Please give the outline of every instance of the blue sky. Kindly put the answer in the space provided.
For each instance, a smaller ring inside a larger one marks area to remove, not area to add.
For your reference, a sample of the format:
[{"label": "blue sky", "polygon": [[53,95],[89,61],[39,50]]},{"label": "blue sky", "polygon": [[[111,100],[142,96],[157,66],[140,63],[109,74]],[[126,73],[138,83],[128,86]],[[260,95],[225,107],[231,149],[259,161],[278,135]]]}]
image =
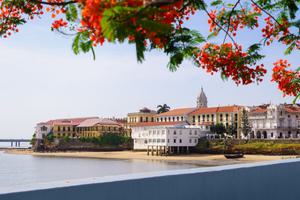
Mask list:
[{"label": "blue sky", "polygon": [[[236,104],[243,105],[254,105],[271,102],[276,103],[291,102],[292,98],[284,98],[275,84],[270,82],[270,73],[265,78],[264,82],[258,85],[242,86],[237,87],[232,81],[223,82],[218,75],[211,76],[202,70],[195,67],[190,62],[186,61],[177,72],[170,72],[166,67],[168,58],[159,52],[151,52],[146,55],[146,61],[142,64],[136,63],[135,51],[134,47],[125,44],[105,45],[96,49],[97,59],[93,60],[91,54],[75,56],[72,52],[71,47],[72,39],[50,31],[50,19],[38,19],[22,27],[20,33],[14,35],[8,39],[0,39],[1,62],[0,95],[1,102],[0,107],[0,138],[28,138],[33,134],[35,123],[55,118],[87,116],[115,117],[125,117],[128,112],[135,111],[144,106],[154,108],[159,104],[168,103],[172,108],[181,107],[193,107],[196,103],[196,99],[202,85],[207,95],[209,106]],[[268,57],[263,61],[270,71],[272,62],[280,58],[284,58],[281,45],[275,44],[263,51]],[[197,15],[189,22],[189,26],[201,31],[204,35],[208,34],[207,18],[203,15]],[[240,43],[247,45],[259,36],[254,33],[244,31],[237,38]],[[294,53],[287,57],[294,65],[299,65],[299,53]]]}]

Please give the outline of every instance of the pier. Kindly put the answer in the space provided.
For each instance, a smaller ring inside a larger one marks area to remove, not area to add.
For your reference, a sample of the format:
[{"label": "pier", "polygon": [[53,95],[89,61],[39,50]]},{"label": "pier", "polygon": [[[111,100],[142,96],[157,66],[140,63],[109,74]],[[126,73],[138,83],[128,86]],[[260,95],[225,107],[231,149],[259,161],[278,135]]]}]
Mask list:
[{"label": "pier", "polygon": [[0,143],[11,143],[11,147],[20,147],[22,142],[29,142],[32,140],[28,139],[0,139]]}]

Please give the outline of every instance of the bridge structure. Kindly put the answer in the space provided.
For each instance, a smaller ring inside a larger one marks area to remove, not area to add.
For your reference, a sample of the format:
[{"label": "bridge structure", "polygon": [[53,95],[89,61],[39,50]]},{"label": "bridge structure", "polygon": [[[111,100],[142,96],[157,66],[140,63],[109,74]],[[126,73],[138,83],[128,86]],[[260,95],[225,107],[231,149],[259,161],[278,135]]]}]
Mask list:
[{"label": "bridge structure", "polygon": [[11,143],[11,147],[20,147],[22,142],[29,142],[32,140],[28,139],[0,139],[0,143]]}]

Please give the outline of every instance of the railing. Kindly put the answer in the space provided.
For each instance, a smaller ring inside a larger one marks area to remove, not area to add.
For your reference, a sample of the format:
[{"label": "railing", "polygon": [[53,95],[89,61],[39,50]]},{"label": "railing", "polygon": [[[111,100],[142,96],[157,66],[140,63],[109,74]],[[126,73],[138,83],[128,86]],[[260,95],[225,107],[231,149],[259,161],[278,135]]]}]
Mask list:
[{"label": "railing", "polygon": [[299,183],[300,185],[300,159],[289,160],[275,161],[256,164],[247,164],[228,166],[171,171],[109,177],[70,181],[66,182],[58,182],[18,188],[0,188],[0,200],[42,200],[90,200],[94,199],[109,200],[297,200],[300,196]]}]

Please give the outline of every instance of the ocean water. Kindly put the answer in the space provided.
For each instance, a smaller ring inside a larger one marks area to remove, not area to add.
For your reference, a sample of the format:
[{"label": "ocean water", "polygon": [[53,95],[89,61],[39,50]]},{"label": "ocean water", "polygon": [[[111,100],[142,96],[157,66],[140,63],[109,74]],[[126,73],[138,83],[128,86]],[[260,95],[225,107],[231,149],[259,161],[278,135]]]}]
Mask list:
[{"label": "ocean water", "polygon": [[13,188],[15,189],[21,186],[33,185],[37,183],[42,183],[58,181],[66,181],[74,179],[100,177],[135,173],[148,172],[169,170],[178,169],[185,169],[198,167],[196,165],[188,164],[183,164],[160,161],[136,160],[99,159],[77,158],[42,157],[27,155],[19,155],[7,154],[0,150],[0,190],[5,191],[5,189]]}]

